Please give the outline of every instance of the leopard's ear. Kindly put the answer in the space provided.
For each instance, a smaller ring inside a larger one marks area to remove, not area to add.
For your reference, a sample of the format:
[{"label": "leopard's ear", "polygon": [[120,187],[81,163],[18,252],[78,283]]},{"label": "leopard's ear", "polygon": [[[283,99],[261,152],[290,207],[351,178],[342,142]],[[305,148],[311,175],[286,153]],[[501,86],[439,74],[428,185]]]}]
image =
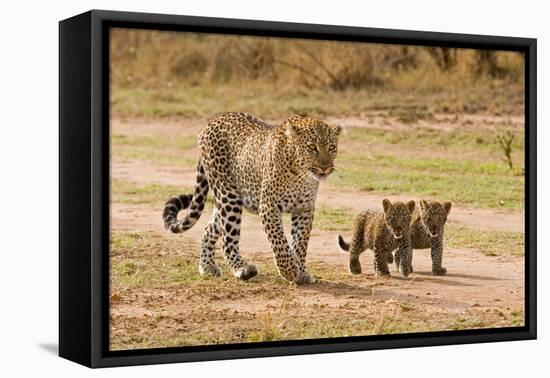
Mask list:
[{"label": "leopard's ear", "polygon": [[382,203],[383,203],[383,208],[385,213],[389,213],[387,212],[391,209],[392,205],[391,201],[389,199],[385,198]]},{"label": "leopard's ear", "polygon": [[422,199],[418,202],[420,202],[420,207],[423,211],[424,210],[428,208],[428,202]]},{"label": "leopard's ear", "polygon": [[414,200],[410,200],[407,204],[407,206],[410,212],[413,213],[413,212],[415,208],[415,202]]},{"label": "leopard's ear", "polygon": [[450,213],[452,207],[452,203],[449,201],[447,201],[443,203],[443,207],[447,215]]},{"label": "leopard's ear", "polygon": [[339,126],[333,127],[333,130],[336,136],[339,136],[341,134],[342,130],[342,126],[338,125]]},{"label": "leopard's ear", "polygon": [[292,139],[293,138],[295,138],[299,136],[299,133],[297,127],[289,120],[290,121],[286,122],[285,129],[285,134]]}]

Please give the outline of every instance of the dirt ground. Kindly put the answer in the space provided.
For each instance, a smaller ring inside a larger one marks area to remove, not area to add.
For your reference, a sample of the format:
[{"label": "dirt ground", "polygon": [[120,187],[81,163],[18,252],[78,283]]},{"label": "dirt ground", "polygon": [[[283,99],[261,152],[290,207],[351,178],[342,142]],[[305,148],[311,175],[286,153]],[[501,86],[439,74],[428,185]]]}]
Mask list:
[{"label": "dirt ground", "polygon": [[[243,221],[240,248],[242,255],[259,268],[259,275],[247,282],[238,282],[225,267],[219,244],[216,257],[225,274],[223,278],[176,282],[172,284],[130,285],[111,277],[111,348],[116,349],[189,345],[210,343],[263,341],[283,339],[377,334],[522,325],[524,302],[524,257],[504,254],[488,256],[470,249],[445,248],[444,265],[448,270],[447,276],[432,276],[429,250],[414,251],[414,273],[407,279],[401,278],[391,266],[392,278],[374,278],[372,265],[373,255],[369,250],[361,256],[363,274],[355,276],[347,273],[347,256],[339,251],[336,244],[337,232],[313,229],[308,250],[308,267],[319,280],[315,284],[304,286],[290,286],[277,276],[270,248],[258,217],[245,212]],[[144,231],[154,240],[153,249],[143,249],[144,256],[152,256],[151,265],[173,258],[191,271],[197,269],[200,239],[210,215],[208,207],[197,224],[184,235],[169,235],[163,228],[160,207],[114,201],[111,207],[111,227],[113,232],[132,233]],[[193,187],[196,172],[191,168],[134,159],[122,159],[113,154],[111,169],[112,178],[139,184],[153,183],[181,187]],[[475,230],[523,232],[523,210],[479,209],[455,205],[448,221]],[[360,209],[370,207],[379,208],[383,196],[359,191],[341,191],[321,182],[317,203],[318,207]],[[115,121],[113,130],[123,135],[163,133],[181,133],[181,125],[176,122],[131,122]],[[190,133],[197,132],[204,124],[191,120],[185,127]],[[120,255],[112,255],[113,260],[137,256],[129,248]],[[475,122],[486,122],[490,126],[492,119],[482,119]],[[138,265],[137,272],[149,265]],[[195,151],[186,152],[191,159]],[[165,199],[159,198],[160,206]]]}]

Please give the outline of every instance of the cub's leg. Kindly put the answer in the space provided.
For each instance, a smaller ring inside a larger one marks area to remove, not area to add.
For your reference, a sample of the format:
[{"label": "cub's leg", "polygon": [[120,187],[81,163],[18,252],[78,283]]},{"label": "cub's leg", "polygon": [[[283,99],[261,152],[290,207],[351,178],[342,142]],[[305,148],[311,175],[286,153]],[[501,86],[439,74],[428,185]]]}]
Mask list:
[{"label": "cub's leg", "polygon": [[225,259],[236,277],[242,280],[247,280],[257,275],[257,270],[254,265],[246,263],[245,259],[240,255],[239,250],[240,230],[242,215],[242,201],[236,192],[218,191],[219,196],[216,199],[216,205],[219,210],[221,231],[224,243],[223,247]]},{"label": "cub's leg", "polygon": [[401,263],[400,255],[396,252],[395,255],[395,266],[397,271],[399,271],[399,270]]},{"label": "cub's leg", "polygon": [[[388,268],[388,255],[392,252],[388,248],[384,246],[379,245],[374,248],[374,268],[375,276],[379,277],[384,276],[391,276]],[[396,264],[398,264],[398,258],[397,254],[395,258],[396,260]]]},{"label": "cub's leg", "polygon": [[199,271],[201,275],[221,276],[221,271],[214,261],[215,245],[221,234],[221,228],[219,211],[216,207],[213,211],[211,220],[206,227],[202,239],[202,244],[199,265]]},{"label": "cub's leg", "polygon": [[349,250],[350,256],[349,265],[349,269],[350,273],[355,274],[359,274],[363,271],[359,259],[360,255],[367,249],[367,245],[365,231],[366,216],[363,214],[359,214],[354,223],[353,229],[353,233],[351,242]]},{"label": "cub's leg", "polygon": [[399,273],[406,277],[412,272],[412,245],[410,235],[406,234],[399,240],[395,254],[396,267]]},{"label": "cub's leg", "polygon": [[414,272],[412,264],[413,256],[414,249],[412,247],[410,250],[410,267],[409,265],[410,273]]},{"label": "cub's leg", "polygon": [[444,275],[447,273],[447,269],[442,266],[443,242],[442,232],[437,238],[431,238],[431,247],[432,269],[432,273],[435,275]]},{"label": "cub's leg", "polygon": [[350,273],[355,274],[360,274],[362,273],[362,269],[361,264],[359,259],[360,253],[356,254],[351,254],[350,252],[349,269]]},{"label": "cub's leg", "polygon": [[388,264],[392,264],[394,261],[394,257],[392,253],[392,251],[389,251],[387,255],[387,262]]},{"label": "cub's leg", "polygon": [[299,275],[298,283],[315,283],[315,278],[309,274],[306,269],[305,264],[308,244],[312,227],[314,213],[314,209],[308,209],[297,213],[293,213],[291,219],[291,233],[292,241],[291,250],[297,258],[299,266]]}]

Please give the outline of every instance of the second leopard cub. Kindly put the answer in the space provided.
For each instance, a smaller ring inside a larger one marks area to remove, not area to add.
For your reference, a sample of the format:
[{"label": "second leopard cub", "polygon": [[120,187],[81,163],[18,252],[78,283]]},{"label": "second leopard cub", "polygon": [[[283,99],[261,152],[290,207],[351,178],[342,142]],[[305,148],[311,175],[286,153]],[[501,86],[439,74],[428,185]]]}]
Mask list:
[{"label": "second leopard cub", "polygon": [[393,262],[392,250],[397,250],[395,257],[397,269],[403,276],[407,277],[411,271],[412,247],[410,226],[415,204],[412,200],[407,203],[399,202],[392,203],[387,199],[383,199],[383,212],[368,210],[359,214],[354,223],[352,240],[350,244],[345,242],[342,236],[338,234],[338,243],[340,248],[350,254],[349,269],[352,274],[358,274],[362,272],[359,256],[367,249],[374,250],[374,269],[376,276],[390,276],[388,264]]},{"label": "second leopard cub", "polygon": [[[447,272],[446,268],[442,267],[443,241],[443,233],[445,224],[452,207],[452,203],[448,201],[442,203],[435,201],[430,201],[420,200],[420,209],[413,213],[411,229],[411,238],[413,249],[431,249],[432,267],[432,273],[435,275],[445,275]],[[412,263],[412,255],[411,257],[411,265]]]}]

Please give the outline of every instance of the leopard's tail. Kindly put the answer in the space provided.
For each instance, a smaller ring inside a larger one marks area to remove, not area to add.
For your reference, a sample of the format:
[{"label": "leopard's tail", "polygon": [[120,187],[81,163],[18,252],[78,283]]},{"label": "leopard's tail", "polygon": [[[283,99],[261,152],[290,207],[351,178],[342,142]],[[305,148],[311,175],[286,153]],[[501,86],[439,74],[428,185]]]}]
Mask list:
[{"label": "leopard's tail", "polygon": [[338,244],[340,248],[341,251],[345,253],[349,252],[350,248],[350,244],[344,240],[344,238],[340,235],[338,235]]},{"label": "leopard's tail", "polygon": [[[194,226],[200,217],[204,209],[209,188],[208,182],[201,164],[199,163],[197,170],[197,175],[194,193],[190,194],[183,194],[168,200],[165,205],[163,213],[163,217],[165,229],[175,233],[180,233],[185,231]],[[179,211],[183,210],[189,208],[189,210],[182,220],[178,220],[177,217]]]}]

